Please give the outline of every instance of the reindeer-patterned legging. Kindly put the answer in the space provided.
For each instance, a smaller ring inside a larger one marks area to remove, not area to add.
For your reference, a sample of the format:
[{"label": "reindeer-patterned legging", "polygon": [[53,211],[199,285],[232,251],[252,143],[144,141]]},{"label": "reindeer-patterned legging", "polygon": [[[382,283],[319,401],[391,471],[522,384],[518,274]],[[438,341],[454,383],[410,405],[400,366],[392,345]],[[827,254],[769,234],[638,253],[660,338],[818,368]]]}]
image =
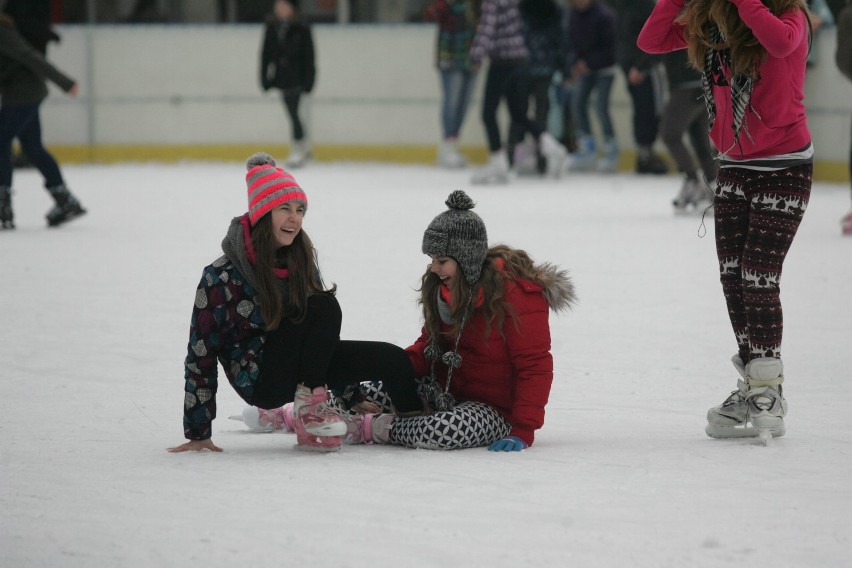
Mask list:
[{"label": "reindeer-patterned legging", "polygon": [[718,176],[714,202],[716,248],[720,270],[720,277],[730,319],[737,341],[739,354],[743,362],[762,357],[780,357],[783,323],[779,286],[783,262],[799,226],[807,206],[812,184],[813,165],[809,163],[775,171],[760,171],[742,168],[722,168]]}]

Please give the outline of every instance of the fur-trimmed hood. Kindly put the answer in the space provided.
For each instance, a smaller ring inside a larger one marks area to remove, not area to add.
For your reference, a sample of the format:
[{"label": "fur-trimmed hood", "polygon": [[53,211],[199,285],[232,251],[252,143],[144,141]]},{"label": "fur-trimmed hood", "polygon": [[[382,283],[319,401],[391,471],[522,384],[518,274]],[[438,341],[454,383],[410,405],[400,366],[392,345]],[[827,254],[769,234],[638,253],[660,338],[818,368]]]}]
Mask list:
[{"label": "fur-trimmed hood", "polygon": [[551,309],[557,313],[573,308],[577,301],[574,284],[567,270],[562,269],[556,265],[548,262],[534,265],[535,274],[533,281],[541,285],[543,289],[542,293],[545,297]]}]

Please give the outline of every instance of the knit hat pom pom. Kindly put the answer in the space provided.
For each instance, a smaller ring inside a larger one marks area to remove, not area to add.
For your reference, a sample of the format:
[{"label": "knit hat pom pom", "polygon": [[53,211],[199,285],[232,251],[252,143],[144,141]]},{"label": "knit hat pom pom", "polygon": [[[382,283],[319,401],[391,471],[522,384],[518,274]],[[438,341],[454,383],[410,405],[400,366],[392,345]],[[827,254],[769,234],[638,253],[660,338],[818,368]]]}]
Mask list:
[{"label": "knit hat pom pom", "polygon": [[273,157],[267,153],[263,152],[258,152],[249,157],[247,161],[246,166],[247,171],[253,168],[258,166],[267,165],[276,166],[276,163]]},{"label": "knit hat pom pom", "polygon": [[454,190],[448,197],[445,203],[450,209],[463,210],[469,210],[475,207],[475,202],[462,190]]}]

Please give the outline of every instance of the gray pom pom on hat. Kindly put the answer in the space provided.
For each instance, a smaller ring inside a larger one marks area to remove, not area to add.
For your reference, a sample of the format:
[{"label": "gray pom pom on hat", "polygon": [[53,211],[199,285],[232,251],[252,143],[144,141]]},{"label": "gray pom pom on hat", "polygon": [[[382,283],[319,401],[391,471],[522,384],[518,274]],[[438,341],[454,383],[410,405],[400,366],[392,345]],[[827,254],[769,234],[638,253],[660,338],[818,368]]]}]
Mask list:
[{"label": "gray pom pom on hat", "polygon": [[246,169],[247,171],[257,166],[261,166],[265,165],[276,166],[276,162],[272,156],[265,152],[257,152],[249,157],[246,164]]},{"label": "gray pom pom on hat", "polygon": [[451,257],[457,261],[467,282],[472,287],[479,280],[488,249],[487,234],[484,222],[473,210],[475,202],[462,190],[456,190],[451,193],[445,202],[448,210],[436,216],[425,231],[422,244],[422,252],[427,255]]}]

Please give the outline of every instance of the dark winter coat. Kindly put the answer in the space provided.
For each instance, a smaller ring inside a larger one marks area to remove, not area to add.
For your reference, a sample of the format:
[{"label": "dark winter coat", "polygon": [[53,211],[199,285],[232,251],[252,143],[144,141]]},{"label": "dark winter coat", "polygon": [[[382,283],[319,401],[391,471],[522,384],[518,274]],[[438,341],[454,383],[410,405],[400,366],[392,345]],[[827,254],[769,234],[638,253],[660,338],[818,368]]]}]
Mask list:
[{"label": "dark winter coat", "polygon": [[38,104],[49,95],[45,80],[48,79],[67,92],[74,86],[75,81],[64,74],[51,64],[19,34],[12,23],[0,17],[0,99],[3,105],[23,105]]},{"label": "dark winter coat", "polygon": [[655,56],[647,53],[638,48],[637,39],[646,21],[653,11],[655,0],[606,0],[616,14],[616,59],[620,67],[626,72],[632,67],[636,67],[640,71],[645,72],[656,64],[660,60]]},{"label": "dark winter coat", "polygon": [[269,17],[266,24],[261,54],[260,77],[261,85],[264,90],[275,88],[286,90],[300,89],[308,93],[313,90],[316,75],[314,45],[310,28],[306,25],[296,21],[284,22]]},{"label": "dark winter coat", "polygon": [[663,63],[665,68],[670,90],[685,88],[700,88],[701,76],[700,72],[689,63],[687,50],[676,50],[663,55]]},{"label": "dark winter coat", "polygon": [[569,66],[582,59],[591,71],[597,71],[611,67],[616,64],[615,51],[616,47],[615,26],[615,14],[608,6],[600,2],[595,2],[583,11],[572,9],[569,13],[568,38],[568,49],[571,55]]},{"label": "dark winter coat", "polygon": [[852,4],[848,4],[844,9],[839,12],[837,19],[837,41],[835,57],[836,63],[839,69],[847,79],[852,80]]},{"label": "dark winter coat", "polygon": [[521,0],[519,7],[524,24],[526,43],[530,53],[528,68],[529,76],[536,79],[550,79],[557,70],[561,70],[565,56],[565,31],[563,27],[564,14],[554,0]]},{"label": "dark winter coat", "polygon": [[[561,310],[573,302],[573,288],[566,275],[546,264],[539,271],[540,283],[519,279],[506,281],[504,296],[516,318],[507,317],[501,332],[493,329],[485,336],[486,323],[481,311],[475,311],[465,325],[457,350],[462,359],[462,365],[453,371],[450,390],[457,401],[479,401],[494,407],[512,426],[511,434],[532,446],[535,430],[542,428],[553,377],[553,365],[548,317],[550,309]],[[418,340],[407,349],[417,376],[429,376],[431,364],[424,356],[424,350],[430,341],[424,327]],[[442,385],[446,385],[446,367],[439,362],[435,366],[437,379]],[[439,340],[439,346],[443,352],[453,350],[454,344],[448,339]],[[442,322],[442,332],[450,329],[450,325]]]},{"label": "dark winter coat", "polygon": [[248,214],[233,220],[223,244],[224,255],[204,269],[195,296],[185,368],[184,432],[187,439],[198,440],[210,438],[212,433],[211,425],[216,416],[216,396],[218,385],[218,364],[221,364],[229,381],[241,398],[250,403],[259,375],[262,350],[267,334],[259,303],[252,265],[255,257],[251,241]]},{"label": "dark winter coat", "polygon": [[43,55],[46,55],[47,44],[51,41],[60,41],[59,37],[51,28],[51,0],[7,0],[3,11],[13,19],[20,34],[28,43]]}]

